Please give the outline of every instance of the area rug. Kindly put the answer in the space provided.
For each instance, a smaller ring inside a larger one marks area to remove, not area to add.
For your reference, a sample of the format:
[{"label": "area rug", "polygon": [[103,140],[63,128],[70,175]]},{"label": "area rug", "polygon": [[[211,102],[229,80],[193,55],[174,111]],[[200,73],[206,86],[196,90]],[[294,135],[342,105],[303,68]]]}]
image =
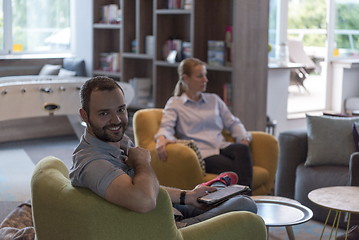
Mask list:
[{"label": "area rug", "polygon": [[32,173],[34,168],[34,164],[26,153],[23,149],[10,149],[6,150],[0,150],[0,201],[28,201],[31,197],[31,191],[30,184]]},{"label": "area rug", "polygon": [[[320,239],[324,225],[320,222],[312,220],[311,220],[307,222],[306,223],[293,226],[293,230],[294,234],[296,240],[301,240]],[[273,227],[269,228],[269,240],[287,240],[288,236],[285,227]],[[331,226],[327,226],[325,230],[323,235],[323,239],[329,239],[329,238],[331,231]],[[338,236],[344,233],[344,229],[338,229]],[[332,234],[331,239],[335,239],[334,236],[335,236],[335,232],[333,230]]]}]

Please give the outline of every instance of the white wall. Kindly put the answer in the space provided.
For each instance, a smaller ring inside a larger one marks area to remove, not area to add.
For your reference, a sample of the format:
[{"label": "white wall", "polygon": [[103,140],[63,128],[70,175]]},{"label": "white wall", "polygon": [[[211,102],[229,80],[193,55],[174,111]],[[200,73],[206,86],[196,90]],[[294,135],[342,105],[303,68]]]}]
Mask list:
[{"label": "white wall", "polygon": [[72,32],[73,40],[72,51],[75,56],[84,59],[86,63],[87,74],[91,76],[93,62],[92,64],[93,39],[92,32],[93,13],[92,8],[93,10],[93,1],[85,0],[71,0],[72,7],[71,5],[72,13],[71,11],[72,27],[73,25]]}]

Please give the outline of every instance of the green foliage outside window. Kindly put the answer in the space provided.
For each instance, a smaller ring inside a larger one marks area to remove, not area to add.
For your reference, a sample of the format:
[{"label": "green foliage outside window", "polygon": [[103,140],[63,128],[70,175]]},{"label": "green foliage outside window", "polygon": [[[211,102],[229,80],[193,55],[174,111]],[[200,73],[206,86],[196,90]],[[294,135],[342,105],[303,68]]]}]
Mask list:
[{"label": "green foliage outside window", "polygon": [[21,44],[23,47],[23,51],[36,51],[43,47],[45,39],[55,32],[70,26],[70,14],[69,1],[59,0],[12,0],[13,20],[13,44]]},{"label": "green foliage outside window", "polygon": [[[289,4],[288,21],[288,29],[326,29],[326,19],[327,9],[326,0],[301,0],[303,1],[292,2]],[[355,30],[359,30],[359,2],[355,1],[351,3],[345,2],[345,3],[338,0],[336,4],[336,30]],[[359,50],[359,35],[348,31],[341,33],[337,31],[336,38],[336,44],[337,48],[349,49],[353,47],[357,50]],[[326,35],[321,33],[305,34],[303,38],[303,42],[305,46],[325,47]],[[353,38],[353,42],[354,46],[350,45],[350,34]],[[292,35],[288,38],[294,38],[298,37],[298,35]]]},{"label": "green foliage outside window", "polygon": [[[319,0],[315,1],[309,0],[305,0],[298,2],[293,2],[289,4],[288,15],[288,29],[326,29],[326,0]],[[304,46],[311,46],[324,47],[325,45],[326,36],[319,34],[305,34],[303,40]],[[298,36],[288,36],[296,38]]]}]

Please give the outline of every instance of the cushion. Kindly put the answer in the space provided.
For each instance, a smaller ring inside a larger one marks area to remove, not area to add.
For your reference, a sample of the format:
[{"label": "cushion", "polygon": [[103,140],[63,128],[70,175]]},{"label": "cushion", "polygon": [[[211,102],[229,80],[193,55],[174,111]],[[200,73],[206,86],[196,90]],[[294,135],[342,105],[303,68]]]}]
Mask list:
[{"label": "cushion", "polygon": [[324,116],[313,116],[307,115],[308,152],[305,166],[326,165],[349,165],[350,155],[356,150],[352,134],[352,123],[359,121],[359,117],[346,117]]},{"label": "cushion", "polygon": [[40,71],[39,75],[58,75],[59,72],[62,66],[61,65],[57,65],[45,64]]},{"label": "cushion", "polygon": [[355,146],[357,152],[359,152],[359,134],[357,128],[359,127],[356,125],[359,125],[359,122],[356,122],[352,124],[352,130],[353,138]]},{"label": "cushion", "polygon": [[33,225],[31,203],[28,201],[27,203],[23,203],[15,209],[1,222],[0,227],[0,239],[5,240],[12,240],[16,239],[27,240],[33,240],[35,237],[35,230]]},{"label": "cushion", "polygon": [[196,154],[200,165],[202,170],[203,175],[206,175],[205,168],[205,161],[203,159],[199,149],[197,145],[194,140],[187,140],[177,139],[176,142],[179,143],[183,144],[191,148]]},{"label": "cushion", "polygon": [[69,76],[76,76],[76,72],[74,71],[72,71],[61,68],[59,72],[58,76],[68,77]]},{"label": "cushion", "polygon": [[75,58],[65,58],[63,61],[64,69],[71,71],[72,71],[76,72],[76,76],[86,76],[85,62],[83,59]]}]

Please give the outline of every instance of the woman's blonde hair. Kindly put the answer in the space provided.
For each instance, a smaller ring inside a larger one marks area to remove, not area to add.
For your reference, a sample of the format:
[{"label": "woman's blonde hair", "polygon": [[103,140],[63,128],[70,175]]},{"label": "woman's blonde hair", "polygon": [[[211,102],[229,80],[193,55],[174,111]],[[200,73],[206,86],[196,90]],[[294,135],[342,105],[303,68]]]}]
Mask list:
[{"label": "woman's blonde hair", "polygon": [[193,68],[199,65],[204,65],[206,64],[202,61],[196,58],[186,58],[188,59],[184,59],[179,65],[177,70],[179,78],[174,91],[174,96],[180,96],[186,91],[188,86],[187,85],[184,81],[183,79],[183,75],[191,76]]}]

